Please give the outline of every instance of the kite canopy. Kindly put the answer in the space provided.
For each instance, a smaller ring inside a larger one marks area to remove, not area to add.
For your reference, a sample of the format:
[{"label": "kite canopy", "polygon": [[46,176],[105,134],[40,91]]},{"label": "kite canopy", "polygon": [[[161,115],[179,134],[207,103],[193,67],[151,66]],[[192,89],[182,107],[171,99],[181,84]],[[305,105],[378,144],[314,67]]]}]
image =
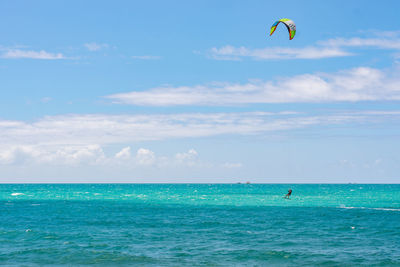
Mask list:
[{"label": "kite canopy", "polygon": [[270,37],[273,34],[277,27],[280,22],[282,22],[287,28],[289,32],[289,37],[291,41],[294,37],[296,32],[296,27],[295,23],[291,20],[286,18],[284,18],[277,21],[272,25],[270,33]]}]

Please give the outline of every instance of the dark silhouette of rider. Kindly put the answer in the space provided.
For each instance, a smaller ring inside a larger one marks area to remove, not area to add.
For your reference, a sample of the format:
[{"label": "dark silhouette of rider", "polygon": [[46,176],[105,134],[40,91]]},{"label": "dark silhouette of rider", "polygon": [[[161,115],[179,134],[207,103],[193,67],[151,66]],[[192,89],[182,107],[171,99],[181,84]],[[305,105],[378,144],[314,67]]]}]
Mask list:
[{"label": "dark silhouette of rider", "polygon": [[286,194],[284,198],[287,199],[289,199],[292,193],[292,189],[289,189],[287,194]]}]

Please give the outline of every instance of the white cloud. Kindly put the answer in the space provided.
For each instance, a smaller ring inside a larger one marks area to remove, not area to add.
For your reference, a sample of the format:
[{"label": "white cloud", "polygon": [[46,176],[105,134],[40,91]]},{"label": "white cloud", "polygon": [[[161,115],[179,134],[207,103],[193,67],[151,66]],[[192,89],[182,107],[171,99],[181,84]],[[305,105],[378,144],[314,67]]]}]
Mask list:
[{"label": "white cloud", "polygon": [[43,50],[37,51],[28,50],[12,49],[6,49],[0,56],[0,57],[4,58],[13,59],[23,59],[21,58],[30,59],[34,59],[53,60],[66,59],[66,57],[61,53],[53,53],[47,52]]},{"label": "white cloud", "polygon": [[122,149],[122,150],[115,154],[115,158],[120,159],[129,159],[131,156],[131,149],[130,147],[126,147]]},{"label": "white cloud", "polygon": [[21,145],[66,145],[111,144],[135,142],[149,140],[160,140],[172,138],[184,138],[210,136],[225,134],[253,134],[265,132],[296,128],[311,124],[318,124],[322,120],[329,122],[329,118],[307,117],[297,116],[293,114],[275,114],[259,112],[252,112],[248,113],[229,113],[195,114],[136,115],[83,115],[49,116],[35,122],[30,123],[19,121],[0,121],[0,144]]},{"label": "white cloud", "polygon": [[96,164],[104,161],[105,157],[103,150],[99,145],[83,145],[79,146],[69,145],[58,146],[22,145],[15,145],[7,148],[3,146],[0,152],[0,164],[18,164],[22,163],[31,164],[40,164],[44,163],[49,164],[64,164],[68,165],[87,164]]},{"label": "white cloud", "polygon": [[356,37],[352,38],[338,38],[330,39],[326,41],[322,41],[318,43],[325,46],[336,47],[373,47],[381,49],[389,49],[400,50],[400,38],[396,37],[392,38],[363,38]]},{"label": "white cloud", "polygon": [[39,156],[40,152],[32,148],[34,147],[26,146],[14,146],[7,149],[2,149],[0,152],[0,164],[10,164],[23,163]]},{"label": "white cloud", "polygon": [[252,49],[244,47],[234,47],[230,45],[219,48],[212,48],[209,52],[209,57],[219,60],[240,60],[244,58],[251,58],[257,60],[285,59],[316,59],[349,56],[353,54],[345,51],[344,51],[339,48],[335,47],[316,47],[294,48],[272,47],[265,48],[261,49]]},{"label": "white cloud", "polygon": [[90,164],[97,163],[101,161],[105,158],[104,153],[100,145],[92,145],[80,146],[76,147],[70,146],[63,147],[62,149],[57,150],[56,156],[55,160],[50,157],[51,160],[63,161],[67,164],[76,164],[85,163]]},{"label": "white cloud", "polygon": [[142,165],[152,165],[154,164],[156,160],[155,153],[152,151],[148,149],[143,148],[139,148],[136,154],[136,160],[137,164]]},{"label": "white cloud", "polygon": [[[12,165],[30,167],[35,166],[60,167],[58,166],[78,167],[99,166],[109,168],[114,167],[126,169],[149,168],[169,168],[192,167],[208,167],[213,165],[211,163],[200,161],[198,157],[198,153],[193,149],[186,152],[180,152],[173,155],[156,156],[155,152],[145,148],[139,148],[133,158],[131,155],[131,147],[123,147],[118,153],[107,155],[100,145],[54,145],[50,146],[46,145],[20,145],[18,146],[12,146],[7,148],[3,146],[0,150],[0,166]],[[228,168],[233,168],[233,165]]]},{"label": "white cloud", "polygon": [[[266,135],[319,126],[345,125],[363,124],[370,125],[388,121],[395,126],[400,120],[400,110],[382,111],[367,110],[367,111],[344,112],[333,114],[322,114],[315,116],[304,113],[285,112],[273,113],[264,112],[172,114],[154,115],[83,115],[49,116],[35,122],[9,121],[0,120],[0,165],[20,164],[27,165],[31,164],[74,165],[106,165],[110,166],[123,165],[129,168],[158,166],[163,167],[185,166],[190,167],[209,166],[209,163],[199,160],[198,152],[193,149],[170,156],[156,156],[155,152],[145,148],[139,148],[132,157],[131,147],[125,144],[149,140],[162,140],[174,138],[197,138],[221,135]],[[111,153],[108,157],[102,148],[112,145],[121,145],[122,149],[116,153]],[[241,163],[228,162],[220,166],[224,168],[241,168]]]},{"label": "white cloud", "polygon": [[198,159],[198,154],[196,150],[192,149],[189,150],[189,151],[182,153],[178,153],[175,155],[175,159],[178,164],[183,164],[189,166],[194,166],[196,163]]},{"label": "white cloud", "polygon": [[395,50],[400,50],[400,36],[399,31],[394,31],[390,32],[370,32],[368,38],[352,37],[354,38],[335,38],[323,41],[319,41],[315,46],[301,47],[277,47],[255,48],[251,48],[243,46],[239,47],[228,45],[219,48],[215,47],[211,48],[207,53],[208,56],[217,60],[241,60],[248,58],[255,60],[266,60],[289,59],[317,59],[337,57],[351,56],[355,54],[345,50],[342,48],[371,48]]},{"label": "white cloud", "polygon": [[[284,112],[277,113],[259,112],[217,113],[205,113],[134,115],[80,115],[48,116],[34,122],[12,121],[0,120],[0,162],[6,164],[14,162],[37,159],[47,162],[64,162],[70,164],[82,162],[92,163],[101,162],[104,158],[103,146],[138,142],[152,140],[161,140],[183,138],[197,138],[224,135],[264,135],[269,133],[303,129],[314,126],[335,125],[342,125],[358,123],[377,123],[384,121],[398,122],[400,118],[400,111],[370,111],[329,114],[322,114],[315,116],[302,113]],[[151,164],[155,159],[154,152],[143,148],[137,151],[134,159],[141,164]],[[179,153],[174,157],[174,161],[179,162],[195,161],[198,153],[194,149],[184,153]],[[111,157],[117,160],[131,160],[131,149],[125,145],[123,149]]]},{"label": "white cloud", "polygon": [[360,67],[331,74],[327,73],[306,74],[269,81],[252,81],[245,84],[236,84],[222,83],[206,85],[171,87],[163,87],[155,88],[145,91],[123,93],[105,96],[116,103],[149,106],[197,105],[213,106],[224,105],[238,105],[260,103],[265,103],[324,102],[347,101],[351,102],[362,101],[400,100],[400,85],[399,70],[393,69],[389,73],[374,68]]},{"label": "white cloud", "polygon": [[124,166],[129,168],[159,166],[165,167],[172,166],[193,166],[197,160],[197,153],[193,148],[187,152],[177,153],[174,157],[163,156],[157,157],[154,151],[144,148],[139,148],[136,153],[135,157],[131,157],[131,147],[125,147],[114,155],[107,156],[100,145],[94,144],[90,145],[16,145],[8,147],[3,146],[0,150],[0,165],[57,165],[65,165],[70,166],[85,165],[118,166]]},{"label": "white cloud", "polygon": [[93,52],[95,51],[99,51],[101,50],[109,47],[108,44],[100,44],[93,42],[91,43],[85,43],[84,45],[88,50]]}]

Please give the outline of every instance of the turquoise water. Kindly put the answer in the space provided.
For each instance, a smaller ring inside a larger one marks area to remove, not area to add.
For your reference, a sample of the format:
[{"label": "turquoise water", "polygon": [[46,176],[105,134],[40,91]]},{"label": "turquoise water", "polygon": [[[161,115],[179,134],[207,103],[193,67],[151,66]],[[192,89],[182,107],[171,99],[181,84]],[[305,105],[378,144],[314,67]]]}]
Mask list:
[{"label": "turquoise water", "polygon": [[[400,185],[320,185],[216,184],[210,185],[198,184],[30,184],[2,184],[0,188],[0,265],[17,266],[75,266],[83,265],[112,266],[331,266],[400,266]],[[290,186],[294,192],[290,200],[282,199]]]}]

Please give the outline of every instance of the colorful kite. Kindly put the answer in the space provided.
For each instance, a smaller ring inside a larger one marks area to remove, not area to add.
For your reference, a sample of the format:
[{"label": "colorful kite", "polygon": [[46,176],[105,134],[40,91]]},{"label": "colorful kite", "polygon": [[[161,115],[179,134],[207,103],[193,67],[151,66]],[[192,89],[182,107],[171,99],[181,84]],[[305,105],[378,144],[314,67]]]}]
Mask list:
[{"label": "colorful kite", "polygon": [[296,27],[295,23],[291,20],[286,18],[284,18],[277,21],[272,25],[270,33],[270,37],[273,34],[277,27],[280,22],[282,22],[287,28],[289,32],[289,37],[291,41],[294,37],[296,32]]}]

